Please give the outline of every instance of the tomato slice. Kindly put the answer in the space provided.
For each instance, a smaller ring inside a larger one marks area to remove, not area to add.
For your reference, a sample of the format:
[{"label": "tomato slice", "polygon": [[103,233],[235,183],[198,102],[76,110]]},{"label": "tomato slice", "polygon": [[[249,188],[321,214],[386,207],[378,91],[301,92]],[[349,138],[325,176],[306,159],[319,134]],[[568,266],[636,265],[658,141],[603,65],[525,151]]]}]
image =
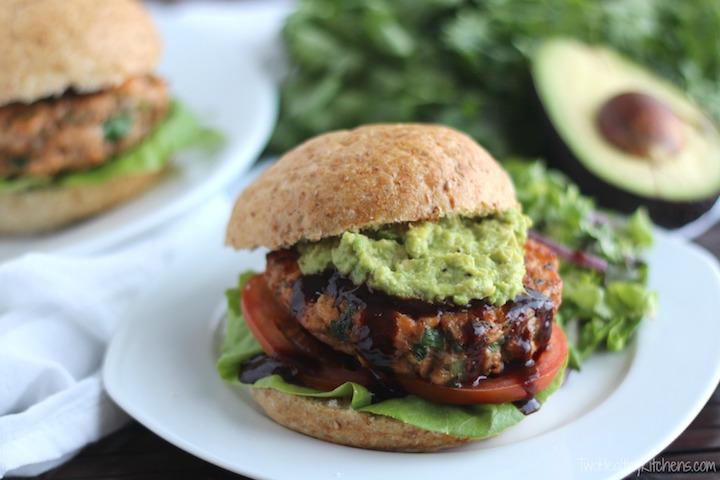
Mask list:
[{"label": "tomato slice", "polygon": [[[371,388],[378,385],[378,378],[368,369],[360,367],[350,368],[352,358],[344,353],[336,351],[311,335],[283,308],[269,290],[263,274],[258,274],[249,280],[243,290],[241,305],[243,315],[248,326],[260,345],[268,355],[284,363],[293,370],[298,380],[308,386],[324,390],[331,390],[349,380]],[[452,387],[435,385],[419,377],[393,376],[389,378],[409,393],[437,403],[462,405],[511,402],[526,399],[549,386],[561,370],[568,353],[567,340],[561,328],[553,323],[551,338],[545,350],[536,358],[533,366],[510,371],[499,376],[480,380],[474,386]]]},{"label": "tomato slice", "polygon": [[453,387],[436,385],[418,377],[405,377],[397,376],[396,380],[409,393],[437,403],[462,405],[513,402],[530,398],[550,385],[562,369],[568,354],[568,346],[564,332],[557,324],[553,323],[551,337],[545,350],[540,353],[531,367],[525,367],[504,373],[500,376],[478,380],[474,386]]},{"label": "tomato slice", "polygon": [[284,363],[294,372],[299,381],[308,386],[324,390],[331,390],[348,381],[371,387],[377,383],[376,377],[368,370],[361,367],[351,368],[355,359],[343,353],[336,351],[307,332],[281,305],[269,290],[264,274],[257,274],[246,283],[242,293],[241,307],[243,316],[248,327],[267,355]]}]

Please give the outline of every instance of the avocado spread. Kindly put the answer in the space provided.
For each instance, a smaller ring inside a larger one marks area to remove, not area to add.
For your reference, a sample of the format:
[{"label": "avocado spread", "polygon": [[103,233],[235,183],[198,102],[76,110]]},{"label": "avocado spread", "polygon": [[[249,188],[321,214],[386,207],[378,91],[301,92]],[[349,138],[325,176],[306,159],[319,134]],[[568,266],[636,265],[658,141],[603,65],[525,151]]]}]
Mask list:
[{"label": "avocado spread", "polygon": [[430,221],[389,225],[377,229],[343,233],[341,236],[299,245],[299,265],[303,275],[318,273],[333,267],[359,284],[366,281],[371,288],[404,298],[418,298],[428,301],[451,301],[462,306],[474,299],[483,299],[495,305],[502,305],[523,291],[522,281],[525,272],[523,247],[531,220],[516,209],[510,209],[494,215],[480,218],[454,217],[443,218],[436,222]]}]

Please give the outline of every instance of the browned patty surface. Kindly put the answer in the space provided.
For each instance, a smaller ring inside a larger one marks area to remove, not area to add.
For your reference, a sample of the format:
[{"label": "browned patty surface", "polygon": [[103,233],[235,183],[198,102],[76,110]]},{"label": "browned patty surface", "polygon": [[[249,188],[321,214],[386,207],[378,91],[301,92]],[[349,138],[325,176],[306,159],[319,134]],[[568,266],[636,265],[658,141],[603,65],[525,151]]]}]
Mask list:
[{"label": "browned patty surface", "polygon": [[361,362],[374,368],[404,375],[418,375],[438,385],[457,385],[471,383],[477,379],[501,373],[508,363],[525,363],[545,347],[550,337],[552,320],[561,302],[562,282],[558,273],[558,264],[554,252],[530,239],[525,246],[526,274],[523,281],[526,291],[505,305],[497,307],[482,301],[474,301],[466,306],[439,303],[431,304],[417,300],[401,299],[378,292],[373,292],[365,285],[355,286],[350,280],[332,272],[320,275],[302,276],[297,261],[297,254],[290,249],[269,253],[266,274],[269,288],[311,334],[338,350],[358,357]]},{"label": "browned patty surface", "polygon": [[161,79],[151,76],[140,76],[128,80],[120,86],[96,93],[80,95],[70,92],[58,98],[43,99],[31,104],[14,103],[0,108],[0,178],[11,178],[21,176],[48,177],[72,170],[88,169],[99,164],[134,145],[147,136],[165,116],[169,107],[170,98],[167,86]]}]

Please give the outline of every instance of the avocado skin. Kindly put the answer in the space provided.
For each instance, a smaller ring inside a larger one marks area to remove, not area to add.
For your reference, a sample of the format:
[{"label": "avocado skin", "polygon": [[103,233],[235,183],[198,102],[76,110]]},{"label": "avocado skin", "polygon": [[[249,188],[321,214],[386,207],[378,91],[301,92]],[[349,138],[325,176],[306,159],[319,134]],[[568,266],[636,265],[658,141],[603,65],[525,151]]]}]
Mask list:
[{"label": "avocado skin", "polygon": [[716,195],[695,201],[671,201],[655,198],[642,197],[618,188],[602,180],[585,168],[581,160],[577,158],[557,132],[543,106],[540,98],[536,91],[536,106],[544,134],[545,139],[543,149],[543,155],[547,161],[549,166],[561,171],[574,181],[585,195],[594,196],[599,206],[625,213],[633,213],[639,206],[644,206],[655,224],[665,228],[672,229],[681,227],[697,219],[714,205],[720,195]]}]

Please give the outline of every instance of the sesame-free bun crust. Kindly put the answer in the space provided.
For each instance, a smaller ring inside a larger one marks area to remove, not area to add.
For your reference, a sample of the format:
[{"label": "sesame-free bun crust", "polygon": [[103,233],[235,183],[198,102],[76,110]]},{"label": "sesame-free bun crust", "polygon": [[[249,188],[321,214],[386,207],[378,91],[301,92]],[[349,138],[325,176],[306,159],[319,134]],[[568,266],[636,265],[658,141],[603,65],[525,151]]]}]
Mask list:
[{"label": "sesame-free bun crust", "polygon": [[309,140],[284,155],[243,192],[236,201],[227,229],[226,242],[236,248],[254,248],[263,246],[272,250],[290,246],[302,240],[313,241],[351,231],[387,224],[435,219],[452,215],[479,216],[518,206],[511,180],[489,153],[465,134],[444,126],[424,124],[376,124],[355,129],[328,133]]},{"label": "sesame-free bun crust", "polygon": [[355,411],[349,407],[348,400],[305,397],[283,393],[273,389],[261,388],[251,388],[253,396],[269,417],[281,425],[309,436],[337,444],[367,449],[407,452],[430,452],[470,443],[473,439],[457,437],[452,435],[427,431],[384,416]]},{"label": "sesame-free bun crust", "polygon": [[13,102],[29,103],[44,97],[60,95],[70,88],[82,93],[96,91],[119,84],[129,77],[148,74],[156,67],[161,51],[160,37],[147,12],[140,2],[131,0],[3,0],[0,10],[0,106]]},{"label": "sesame-free bun crust", "polygon": [[166,169],[161,171],[127,175],[115,178],[99,185],[70,186],[35,188],[15,193],[0,193],[0,235],[19,236],[49,232],[93,216],[138,196],[161,178]]}]

